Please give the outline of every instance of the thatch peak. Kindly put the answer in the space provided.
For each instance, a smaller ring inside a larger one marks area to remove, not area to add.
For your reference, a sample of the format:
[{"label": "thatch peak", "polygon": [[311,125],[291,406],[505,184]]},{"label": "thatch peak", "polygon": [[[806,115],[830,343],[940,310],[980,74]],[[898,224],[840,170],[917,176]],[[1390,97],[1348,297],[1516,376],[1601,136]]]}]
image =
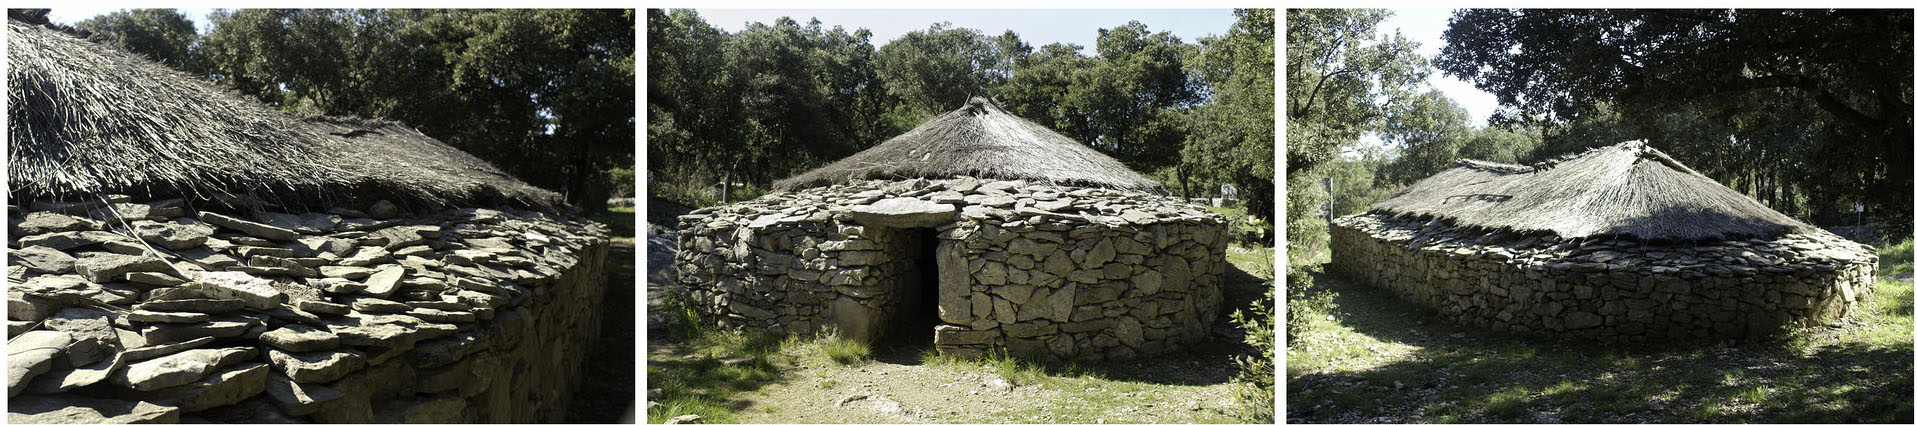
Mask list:
[{"label": "thatch peak", "polygon": [[974,97],[961,107],[934,118],[907,132],[871,148],[827,165],[775,183],[775,190],[792,190],[847,183],[854,180],[870,179],[949,178],[964,176],[1010,180],[1021,179],[1050,184],[1155,191],[1163,190],[1162,184],[1134,172],[1118,161],[1066,136],[1011,114],[990,99]]},{"label": "thatch peak", "polygon": [[[486,205],[501,204],[547,208],[558,206],[558,195],[517,182],[483,161],[409,129],[399,131],[389,124],[341,120],[303,120],[137,55],[36,25],[8,20],[9,186],[15,198],[83,200],[102,193],[206,199],[231,197],[291,207],[325,208],[349,200],[367,203],[380,198],[420,206]],[[382,131],[405,144],[371,143],[353,136]]]},{"label": "thatch peak", "polygon": [[1445,219],[1458,226],[1521,232],[1549,232],[1565,238],[1608,236],[1651,241],[1692,241],[1777,236],[1813,228],[1700,174],[1644,142],[1630,141],[1531,165],[1517,165],[1468,160],[1460,161],[1459,165],[1418,182],[1390,198],[1376,203],[1373,209],[1399,216],[1418,216]]}]

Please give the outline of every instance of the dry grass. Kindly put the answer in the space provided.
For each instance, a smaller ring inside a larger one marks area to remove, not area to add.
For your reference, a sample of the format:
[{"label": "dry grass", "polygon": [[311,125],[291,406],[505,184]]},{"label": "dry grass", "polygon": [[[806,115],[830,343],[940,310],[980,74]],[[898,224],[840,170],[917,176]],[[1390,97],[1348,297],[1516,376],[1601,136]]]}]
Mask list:
[{"label": "dry grass", "polygon": [[1746,196],[1692,170],[1639,140],[1598,149],[1529,167],[1461,160],[1460,165],[1418,182],[1397,195],[1374,204],[1374,210],[1404,216],[1441,218],[1457,226],[1524,232],[1552,232],[1567,239],[1601,235],[1624,236],[1646,241],[1685,241],[1774,236],[1786,232],[1807,230],[1812,227],[1768,208]]},{"label": "dry grass", "polygon": [[859,179],[947,178],[961,176],[1002,179],[1024,179],[1063,185],[1163,191],[1162,184],[1138,174],[1116,160],[1070,138],[1006,112],[990,100],[975,98],[964,107],[942,115],[879,145],[817,169],[775,183],[775,189],[788,191],[844,183]]},{"label": "dry grass", "polygon": [[291,207],[339,206],[341,199],[388,199],[404,204],[433,207],[460,204],[508,204],[549,209],[560,201],[557,195],[516,181],[484,161],[399,124],[338,118],[315,118],[303,120],[142,57],[41,26],[8,21],[9,179],[15,197],[76,200],[96,193],[120,193],[152,197],[179,196],[202,199],[221,197],[262,200]]}]

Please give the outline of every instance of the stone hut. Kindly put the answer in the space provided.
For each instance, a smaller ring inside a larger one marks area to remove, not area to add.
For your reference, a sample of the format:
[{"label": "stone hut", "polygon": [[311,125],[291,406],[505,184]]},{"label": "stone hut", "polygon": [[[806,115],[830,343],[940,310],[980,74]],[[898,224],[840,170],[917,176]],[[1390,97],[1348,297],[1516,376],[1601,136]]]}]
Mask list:
[{"label": "stone hut", "polygon": [[777,191],[751,201],[700,210],[681,217],[676,266],[690,304],[722,324],[785,333],[835,332],[860,341],[888,343],[930,339],[941,354],[973,357],[998,348],[1027,357],[1096,361],[1169,350],[1205,338],[1218,313],[1225,262],[1226,222],[1221,215],[1164,194],[1161,186],[1085,145],[1010,114],[991,101],[974,98],[968,104],[868,150],[775,184]]},{"label": "stone hut", "polygon": [[298,119],[136,56],[37,25],[8,21],[9,198],[7,207],[8,421],[18,423],[563,422],[589,344],[599,325],[607,239],[605,229],[562,211],[556,195],[512,179],[485,162],[398,124],[335,118]]},{"label": "stone hut", "polygon": [[1877,259],[1872,247],[1852,242],[1781,214],[1692,170],[1639,140],[1527,166],[1465,160],[1376,204],[1371,211],[1333,221],[1330,272],[1382,288],[1458,321],[1499,330],[1615,342],[1635,342],[1754,338],[1774,335],[1789,325],[1828,324],[1841,319],[1872,289]]}]

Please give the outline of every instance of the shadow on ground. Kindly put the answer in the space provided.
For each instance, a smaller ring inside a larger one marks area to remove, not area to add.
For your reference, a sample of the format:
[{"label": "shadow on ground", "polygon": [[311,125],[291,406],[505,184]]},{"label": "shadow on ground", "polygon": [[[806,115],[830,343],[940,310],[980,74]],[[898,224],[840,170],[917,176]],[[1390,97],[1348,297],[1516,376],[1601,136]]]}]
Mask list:
[{"label": "shadow on ground", "polygon": [[1331,371],[1290,369],[1287,416],[1292,423],[1363,422],[1734,422],[1911,423],[1911,344],[1836,343],[1801,351],[1787,341],[1651,346],[1617,346],[1558,342],[1535,338],[1511,337],[1461,326],[1401,300],[1382,290],[1317,274],[1313,290],[1329,294],[1336,302],[1329,319],[1357,334],[1343,342],[1367,347],[1346,351],[1338,343],[1306,342],[1323,346],[1294,347],[1289,361],[1334,356],[1351,361]]},{"label": "shadow on ground", "polygon": [[630,423],[636,419],[636,366],[631,357],[635,353],[637,336],[634,317],[636,280],[633,248],[629,232],[626,239],[613,242],[606,259],[609,268],[604,296],[602,300],[603,321],[584,366],[583,383],[576,391],[569,410],[568,421],[576,423]]}]

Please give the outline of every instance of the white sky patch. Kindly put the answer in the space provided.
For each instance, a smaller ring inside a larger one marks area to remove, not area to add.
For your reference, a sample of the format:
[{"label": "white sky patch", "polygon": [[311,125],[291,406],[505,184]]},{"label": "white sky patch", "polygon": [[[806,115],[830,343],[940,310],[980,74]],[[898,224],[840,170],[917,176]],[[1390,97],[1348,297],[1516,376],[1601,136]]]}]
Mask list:
[{"label": "white sky patch", "polygon": [[[1442,49],[1445,43],[1442,37],[1452,13],[1452,9],[1394,9],[1392,16],[1379,23],[1377,32],[1381,35],[1390,34],[1394,31],[1419,44],[1417,52],[1428,60],[1433,59]],[[1475,128],[1484,128],[1498,105],[1495,95],[1478,89],[1470,83],[1446,75],[1434,69],[1427,81],[1428,86],[1443,93],[1469,113],[1471,125]],[[1368,132],[1361,136],[1358,145],[1343,149],[1345,159],[1354,159],[1360,147],[1383,146],[1384,142],[1376,132]]]}]

